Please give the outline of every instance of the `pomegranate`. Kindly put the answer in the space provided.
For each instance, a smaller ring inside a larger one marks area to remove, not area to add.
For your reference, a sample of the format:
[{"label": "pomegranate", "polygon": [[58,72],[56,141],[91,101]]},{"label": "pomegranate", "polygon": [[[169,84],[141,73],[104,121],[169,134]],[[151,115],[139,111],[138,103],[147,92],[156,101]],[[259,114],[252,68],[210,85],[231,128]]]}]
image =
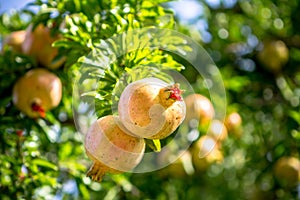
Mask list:
[{"label": "pomegranate", "polygon": [[300,181],[300,162],[298,158],[290,156],[284,156],[277,160],[274,166],[274,174],[277,179],[282,186],[287,187],[295,187]]},{"label": "pomegranate", "polygon": [[212,136],[215,140],[222,142],[223,141],[227,138],[228,134],[227,128],[226,127],[223,122],[219,121],[221,120],[214,119],[214,121],[213,119],[208,130],[208,135]]},{"label": "pomegranate", "polygon": [[200,137],[195,144],[192,149],[192,159],[195,169],[195,170],[200,171],[206,170],[212,163],[220,163],[222,162],[224,158],[223,153],[219,150],[219,146],[217,142],[213,137],[205,135]]},{"label": "pomegranate", "polygon": [[263,48],[258,54],[258,59],[265,68],[271,72],[276,73],[280,72],[283,66],[288,62],[289,56],[289,50],[284,42],[280,40],[268,40],[263,42]]},{"label": "pomegranate", "polygon": [[62,95],[62,84],[59,78],[54,74],[45,69],[40,68],[36,68],[29,71],[16,82],[13,88],[13,102],[15,106],[29,117],[34,118],[41,117],[45,117],[45,112],[57,106],[60,102]]},{"label": "pomegranate", "polygon": [[87,176],[91,177],[93,181],[97,181],[100,182],[105,173],[117,173],[126,172],[131,170],[137,166],[140,162],[143,156],[145,149],[145,144],[144,139],[138,138],[128,135],[121,130],[118,125],[118,118],[111,115],[109,115],[101,118],[92,124],[87,133],[85,137],[85,146],[86,152],[89,158],[93,160],[93,164],[87,174]]},{"label": "pomegranate", "polygon": [[138,137],[152,139],[162,139],[172,134],[185,118],[185,104],[181,96],[182,91],[179,88],[179,84],[169,85],[167,83],[156,78],[144,78],[146,79],[139,80],[132,83],[127,86],[122,93],[119,101],[118,108],[120,119],[127,133]]},{"label": "pomegranate", "polygon": [[226,117],[225,122],[226,127],[228,131],[233,133],[235,136],[240,137],[242,133],[242,119],[240,115],[236,112],[233,112],[231,113]]},{"label": "pomegranate", "polygon": [[186,120],[190,121],[190,120],[194,119],[199,120],[199,125],[205,127],[203,126],[208,126],[208,125],[211,121],[213,118],[215,113],[214,108],[210,100],[204,96],[200,94],[191,94],[185,98],[186,108]]},{"label": "pomegranate", "polygon": [[22,45],[22,52],[37,59],[38,62],[44,66],[50,69],[56,69],[60,67],[64,62],[65,61],[65,57],[61,57],[60,59],[54,59],[58,54],[58,49],[53,47],[52,48],[52,43],[60,38],[60,36],[58,35],[52,36],[50,32],[50,29],[41,24],[40,24],[33,30],[32,31],[33,26],[31,25],[30,24],[26,30],[26,33],[24,41]]},{"label": "pomegranate", "polygon": [[23,30],[19,30],[21,31],[16,31],[12,32],[6,37],[4,39],[2,44],[3,48],[6,46],[10,46],[14,51],[18,52],[22,52],[22,44],[25,38],[25,36],[26,32]]}]

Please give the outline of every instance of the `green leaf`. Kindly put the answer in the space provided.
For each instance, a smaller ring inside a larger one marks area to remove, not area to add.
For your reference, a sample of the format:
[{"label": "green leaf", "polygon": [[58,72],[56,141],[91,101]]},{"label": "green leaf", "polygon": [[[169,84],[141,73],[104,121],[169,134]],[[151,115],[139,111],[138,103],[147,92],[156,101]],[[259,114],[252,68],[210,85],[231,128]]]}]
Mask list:
[{"label": "green leaf", "polygon": [[145,139],[146,144],[154,151],[156,152],[160,152],[161,150],[161,145],[160,140],[156,139],[153,140],[149,139]]},{"label": "green leaf", "polygon": [[84,200],[85,199],[90,199],[90,196],[89,191],[86,186],[85,184],[81,183],[79,185],[79,189],[81,194]]},{"label": "green leaf", "polygon": [[39,166],[52,169],[52,170],[57,171],[58,169],[57,165],[54,164],[46,160],[40,159],[35,159],[31,162],[33,162],[33,164]]},{"label": "green leaf", "polygon": [[289,114],[289,116],[293,119],[300,125],[300,113],[296,111],[290,110],[288,114]]}]

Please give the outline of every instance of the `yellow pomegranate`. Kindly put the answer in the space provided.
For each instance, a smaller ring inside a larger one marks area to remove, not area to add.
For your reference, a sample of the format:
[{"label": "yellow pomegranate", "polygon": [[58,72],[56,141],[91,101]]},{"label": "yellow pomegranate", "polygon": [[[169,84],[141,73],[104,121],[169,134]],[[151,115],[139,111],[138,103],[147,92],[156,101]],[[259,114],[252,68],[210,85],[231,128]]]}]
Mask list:
[{"label": "yellow pomegranate", "polygon": [[22,45],[22,51],[23,53],[33,57],[41,64],[46,67],[50,69],[56,69],[60,67],[64,63],[65,59],[64,55],[58,59],[54,59],[58,54],[58,49],[53,47],[52,48],[52,43],[59,39],[61,37],[58,35],[52,36],[50,30],[51,32],[51,29],[41,24],[39,24],[33,31],[33,25],[29,25],[26,30],[26,33],[24,41]]},{"label": "yellow pomegranate", "polygon": [[16,31],[12,32],[7,36],[4,39],[2,44],[3,48],[6,46],[10,46],[14,51],[18,52],[22,52],[22,44],[25,38],[26,33],[25,30],[19,30],[21,31]]},{"label": "yellow pomegranate", "polygon": [[263,45],[264,45],[262,50],[258,53],[258,59],[265,68],[271,72],[276,73],[280,72],[283,66],[288,62],[289,56],[289,51],[287,47],[283,41],[279,40],[266,40],[268,41],[264,41]]},{"label": "yellow pomegranate", "polygon": [[208,130],[208,135],[212,137],[217,141],[219,141],[221,142],[225,140],[228,136],[228,132],[226,127],[223,122],[219,121],[221,120],[214,119],[214,121],[213,119]]},{"label": "yellow pomegranate", "polygon": [[85,137],[85,146],[86,152],[89,158],[93,160],[93,164],[87,174],[87,176],[92,178],[93,181],[101,182],[103,176],[107,173],[118,173],[131,171],[133,169],[139,164],[143,156],[145,149],[145,144],[144,139],[134,137],[126,134],[119,128],[117,118],[111,115],[105,116],[99,119],[91,125]]},{"label": "yellow pomegranate", "polygon": [[196,171],[203,171],[207,169],[212,163],[220,163],[224,160],[223,154],[219,149],[218,143],[217,142],[214,138],[210,136],[204,135],[199,138],[191,150],[192,152],[192,160]]},{"label": "yellow pomegranate", "polygon": [[205,127],[210,123],[213,118],[215,113],[214,108],[210,100],[204,96],[199,94],[191,94],[185,98],[186,108],[186,120],[190,121],[190,120],[194,119],[199,120],[199,125],[201,126],[205,126]]},{"label": "yellow pomegranate", "polygon": [[231,113],[226,117],[225,122],[226,127],[228,131],[234,134],[235,136],[240,137],[242,133],[242,119],[240,115],[236,112],[233,112]]},{"label": "yellow pomegranate", "polygon": [[282,157],[278,160],[277,161],[274,166],[274,174],[275,176],[282,186],[287,187],[294,187],[298,184],[300,183],[300,162],[298,158],[289,156],[285,156],[283,157]]},{"label": "yellow pomegranate", "polygon": [[185,118],[185,105],[181,95],[181,91],[178,84],[171,85],[171,86],[157,78],[147,78],[133,82],[126,87],[122,93],[120,99],[118,106],[118,110],[121,122],[126,129],[128,133],[138,137],[152,139],[162,139],[172,134]]},{"label": "yellow pomegranate", "polygon": [[55,107],[60,103],[62,95],[62,84],[59,78],[54,74],[45,69],[40,68],[36,68],[29,71],[23,76],[17,80],[13,88],[13,102],[15,106],[29,117],[34,118],[41,117],[45,117],[45,112]]}]

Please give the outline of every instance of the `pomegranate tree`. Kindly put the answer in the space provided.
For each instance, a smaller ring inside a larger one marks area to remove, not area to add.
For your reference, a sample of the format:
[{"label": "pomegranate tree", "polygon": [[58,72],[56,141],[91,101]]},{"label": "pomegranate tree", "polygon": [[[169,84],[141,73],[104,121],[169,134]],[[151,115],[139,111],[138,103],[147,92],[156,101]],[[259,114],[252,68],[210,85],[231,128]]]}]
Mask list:
[{"label": "pomegranate tree", "polygon": [[139,80],[132,83],[127,86],[122,93],[119,101],[118,108],[120,119],[127,133],[138,137],[152,139],[162,139],[172,134],[185,118],[185,104],[181,96],[182,92],[179,88],[179,84],[168,85],[166,82],[156,78],[144,78],[146,79]]},{"label": "pomegranate tree", "polygon": [[93,164],[87,174],[87,176],[91,177],[93,181],[101,182],[102,178],[105,173],[117,173],[130,171],[138,165],[142,158],[145,150],[145,144],[144,139],[138,138],[128,135],[123,131],[119,128],[117,118],[111,115],[103,117],[99,119],[91,125],[85,137],[85,146],[86,152],[89,158],[93,160]]},{"label": "pomegranate tree", "polygon": [[13,88],[13,102],[15,106],[29,117],[34,118],[41,117],[45,117],[45,112],[55,107],[60,103],[62,95],[62,84],[59,78],[54,74],[45,69],[40,68],[36,68],[29,71],[23,76],[17,80]]}]

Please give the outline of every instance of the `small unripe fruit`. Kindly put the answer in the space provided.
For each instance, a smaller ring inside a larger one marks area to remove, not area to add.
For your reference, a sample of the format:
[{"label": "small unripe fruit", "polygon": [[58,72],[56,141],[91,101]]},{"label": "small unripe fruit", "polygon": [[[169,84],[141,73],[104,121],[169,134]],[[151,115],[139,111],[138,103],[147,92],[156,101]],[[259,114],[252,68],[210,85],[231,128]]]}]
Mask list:
[{"label": "small unripe fruit", "polygon": [[190,120],[194,119],[199,120],[199,125],[202,126],[206,126],[210,123],[214,116],[215,112],[212,104],[210,100],[204,96],[199,94],[191,94],[185,98],[186,108],[186,120],[190,121]]},{"label": "small unripe fruit", "polygon": [[14,51],[18,52],[22,52],[22,44],[24,41],[26,33],[24,30],[19,30],[21,31],[16,31],[12,32],[7,36],[4,39],[2,45],[3,49],[6,46],[10,46]]},{"label": "small unripe fruit", "polygon": [[271,72],[276,73],[280,72],[280,71],[284,65],[288,62],[289,56],[289,51],[287,47],[283,41],[278,40],[274,40],[268,41],[270,40],[263,42],[263,48],[258,54],[258,58],[259,60],[265,68]]},{"label": "small unripe fruit", "polygon": [[86,175],[92,178],[92,180],[100,182],[105,173],[118,173],[131,171],[133,169],[139,164],[143,156],[145,149],[145,144],[144,139],[134,137],[126,134],[119,128],[117,118],[111,115],[100,118],[92,124],[87,133],[85,137],[85,146],[86,152],[89,158],[93,160],[93,164],[89,171]]},{"label": "small unripe fruit", "polygon": [[50,28],[43,26],[45,25],[39,24],[34,30],[32,25],[28,26],[23,44],[22,45],[22,52],[27,55],[31,56],[37,59],[38,62],[44,66],[50,69],[56,69],[60,67],[64,63],[65,59],[66,58],[62,56],[59,60],[54,60],[58,54],[58,49],[53,47],[52,48],[52,43],[59,39],[61,37],[58,35],[52,36],[50,32]]},{"label": "small unripe fruit", "polygon": [[275,163],[274,170],[274,174],[275,176],[282,186],[287,187],[296,187],[296,186],[300,181],[300,160],[295,157],[282,157]]},{"label": "small unripe fruit", "polygon": [[126,87],[122,93],[120,99],[118,106],[118,110],[121,122],[126,129],[128,133],[138,137],[152,139],[162,139],[172,134],[185,118],[185,105],[183,100],[182,102],[181,91],[178,84],[171,85],[171,86],[157,78],[146,78],[141,80],[133,82]]},{"label": "small unripe fruit", "polygon": [[41,117],[45,117],[45,112],[55,107],[60,103],[62,95],[62,84],[59,78],[54,74],[45,69],[38,68],[29,71],[23,76],[19,79],[18,79],[13,88],[13,102],[15,106],[29,117],[34,118]]}]

